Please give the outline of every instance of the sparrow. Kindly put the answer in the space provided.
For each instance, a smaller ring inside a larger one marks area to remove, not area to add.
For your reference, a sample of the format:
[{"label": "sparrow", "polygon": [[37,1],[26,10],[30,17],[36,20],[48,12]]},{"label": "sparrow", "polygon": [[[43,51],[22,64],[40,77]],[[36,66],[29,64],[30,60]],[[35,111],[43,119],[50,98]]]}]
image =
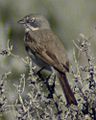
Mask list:
[{"label": "sparrow", "polygon": [[43,15],[37,14],[31,14],[29,15],[28,15],[19,20],[18,23],[23,25],[25,29],[25,36],[24,40],[25,48],[28,54],[32,59],[35,64],[41,68],[44,67],[48,66],[50,69],[51,67],[53,68],[58,72],[58,76],[64,95],[66,99],[67,105],[71,105],[72,104],[77,105],[77,102],[73,92],[69,84],[68,80],[66,76],[66,73],[69,72],[69,62],[68,58],[66,54],[66,51],[62,42],[59,38],[52,30],[48,21]]}]

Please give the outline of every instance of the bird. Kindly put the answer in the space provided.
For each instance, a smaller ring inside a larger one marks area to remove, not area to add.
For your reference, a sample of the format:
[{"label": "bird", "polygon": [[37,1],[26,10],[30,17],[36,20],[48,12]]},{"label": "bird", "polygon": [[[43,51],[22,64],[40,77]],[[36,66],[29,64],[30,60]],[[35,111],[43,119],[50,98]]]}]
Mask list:
[{"label": "bird", "polygon": [[59,79],[60,84],[62,88],[64,95],[65,96],[67,105],[71,106],[69,105],[72,105],[70,104],[77,105],[77,101],[71,88],[69,84],[69,82],[67,78],[66,73],[69,72],[69,60],[67,56],[66,51],[64,47],[63,43],[59,37],[53,32],[48,20],[47,19],[44,15],[38,14],[30,14],[23,17],[23,18],[18,21],[18,23],[23,25],[25,30],[25,35],[24,40],[25,48],[28,54],[32,59],[35,64],[41,68],[48,66],[49,68],[53,68],[58,74],[57,75]]}]

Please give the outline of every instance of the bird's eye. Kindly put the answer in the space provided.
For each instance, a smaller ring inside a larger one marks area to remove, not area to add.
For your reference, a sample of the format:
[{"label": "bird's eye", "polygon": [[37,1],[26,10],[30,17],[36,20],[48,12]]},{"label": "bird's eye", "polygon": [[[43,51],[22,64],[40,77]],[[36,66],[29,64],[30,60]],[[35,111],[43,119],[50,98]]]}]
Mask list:
[{"label": "bird's eye", "polygon": [[29,19],[28,23],[32,23],[34,21],[30,20]]},{"label": "bird's eye", "polygon": [[33,26],[37,26],[36,23],[37,25],[36,20],[37,19],[32,19],[28,20],[27,24],[28,23]]}]

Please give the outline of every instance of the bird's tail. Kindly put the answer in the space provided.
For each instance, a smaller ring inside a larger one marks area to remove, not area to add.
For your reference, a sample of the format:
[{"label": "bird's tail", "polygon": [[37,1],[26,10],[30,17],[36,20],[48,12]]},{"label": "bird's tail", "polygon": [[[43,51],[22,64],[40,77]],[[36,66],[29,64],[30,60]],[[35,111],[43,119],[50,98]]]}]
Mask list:
[{"label": "bird's tail", "polygon": [[61,86],[62,86],[63,92],[65,96],[67,103],[67,105],[71,105],[72,104],[77,105],[77,102],[73,92],[72,91],[69,84],[65,73],[60,73],[59,71],[59,78]]}]

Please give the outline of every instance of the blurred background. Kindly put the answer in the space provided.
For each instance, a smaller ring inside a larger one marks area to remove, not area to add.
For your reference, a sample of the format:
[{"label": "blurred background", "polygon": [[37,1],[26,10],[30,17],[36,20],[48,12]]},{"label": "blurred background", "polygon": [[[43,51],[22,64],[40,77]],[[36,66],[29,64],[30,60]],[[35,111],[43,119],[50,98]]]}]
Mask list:
[{"label": "blurred background", "polygon": [[[17,21],[26,15],[30,14],[31,13],[39,13],[45,15],[48,19],[54,32],[60,37],[64,44],[70,59],[70,62],[72,58],[73,40],[77,39],[80,33],[86,34],[84,35],[88,37],[92,37],[91,41],[94,54],[96,55],[95,51],[96,49],[96,4],[96,0],[69,0],[21,0],[0,0],[0,51],[2,51],[2,49],[6,49],[8,40],[10,40],[10,42],[13,46],[13,53],[22,57],[24,57],[27,55],[24,48],[24,44],[23,40],[24,36],[24,31],[23,27],[18,24],[17,25]],[[10,56],[8,57],[0,56],[0,75],[1,75],[5,72],[12,71],[13,75],[13,80],[17,79],[18,78],[18,74],[23,73],[26,69],[23,62],[20,60]],[[11,96],[12,98],[12,93]]]},{"label": "blurred background", "polygon": [[[95,48],[96,44],[94,36],[96,36],[96,29],[95,31],[96,23],[96,0],[79,0],[81,1],[73,0],[70,1],[66,0],[15,0],[17,1],[9,0],[0,0],[0,52],[2,49],[6,49],[6,44],[9,38],[11,43],[14,46],[13,51],[13,53],[18,55],[24,57],[26,53],[24,48],[24,44],[23,40],[24,36],[24,31],[23,27],[18,24],[17,25],[17,21],[26,15],[30,14],[31,13],[39,13],[45,15],[48,19],[54,32],[59,36],[64,43],[70,58],[72,54],[71,54],[73,46],[73,40],[76,40],[78,37],[80,33],[82,33],[86,35],[88,37],[93,36],[92,40],[93,42],[93,48],[94,46]],[[5,60],[5,58],[1,56],[0,57],[0,70],[2,69],[1,73],[10,69],[14,69],[20,72],[20,71],[24,70],[24,68],[23,64],[19,61],[13,58],[11,60],[7,58],[7,60]]]}]

